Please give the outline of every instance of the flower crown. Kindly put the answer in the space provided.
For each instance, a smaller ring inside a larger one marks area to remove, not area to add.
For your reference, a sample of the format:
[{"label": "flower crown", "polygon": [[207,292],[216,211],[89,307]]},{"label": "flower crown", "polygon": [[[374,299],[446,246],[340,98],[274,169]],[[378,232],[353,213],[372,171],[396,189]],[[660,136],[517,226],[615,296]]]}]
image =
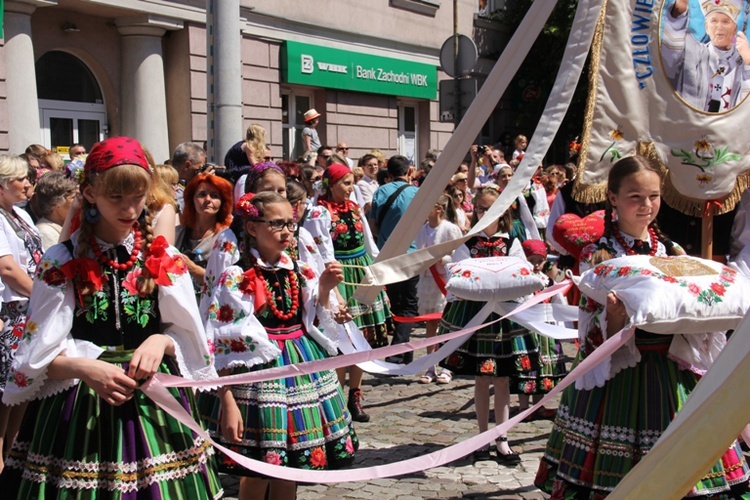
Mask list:
[{"label": "flower crown", "polygon": [[263,215],[260,209],[252,203],[252,198],[254,197],[254,193],[248,193],[243,195],[235,205],[235,213],[241,217],[248,219],[258,219],[263,216]]}]

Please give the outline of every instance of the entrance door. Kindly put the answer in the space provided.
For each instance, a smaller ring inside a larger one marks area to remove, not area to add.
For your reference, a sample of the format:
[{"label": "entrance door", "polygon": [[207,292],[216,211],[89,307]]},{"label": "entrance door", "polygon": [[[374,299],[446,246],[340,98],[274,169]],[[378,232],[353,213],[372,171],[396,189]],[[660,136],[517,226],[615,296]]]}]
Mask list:
[{"label": "entrance door", "polygon": [[42,143],[55,150],[60,147],[63,151],[72,144],[79,143],[84,145],[88,152],[95,143],[104,139],[107,133],[106,116],[103,105],[99,105],[102,109],[81,110],[82,107],[96,107],[79,103],[72,103],[61,101],[40,100],[40,120],[42,128]]}]

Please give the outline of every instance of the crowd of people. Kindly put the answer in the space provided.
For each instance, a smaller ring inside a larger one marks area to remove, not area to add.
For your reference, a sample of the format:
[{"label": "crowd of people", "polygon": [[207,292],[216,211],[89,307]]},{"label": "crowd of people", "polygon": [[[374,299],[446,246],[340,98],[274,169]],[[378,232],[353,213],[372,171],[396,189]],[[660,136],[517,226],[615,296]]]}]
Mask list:
[{"label": "crowd of people", "polygon": [[[345,325],[355,324],[371,348],[409,342],[417,316],[424,316],[427,338],[463,329],[486,304],[446,294],[449,264],[474,258],[511,256],[528,262],[547,287],[563,279],[563,265],[584,270],[608,258],[630,254],[675,255],[686,253],[655,224],[660,205],[661,171],[650,159],[627,156],[612,167],[606,203],[587,205],[572,200],[575,164],[540,166],[507,212],[421,274],[386,286],[370,304],[360,303],[353,293],[434,166],[439,152],[432,149],[417,166],[404,157],[371,150],[354,162],[344,141],[334,147],[321,144],[316,128],[320,115],[314,108],[305,114],[304,144],[309,153],[295,162],[275,162],[262,126],[255,125],[227,152],[222,166],[209,164],[202,146],[191,142],[180,144],[166,164],[157,164],[135,139],[116,137],[97,143],[87,155],[83,145],[72,145],[69,161],[34,144],[22,156],[0,155],[0,278],[2,282],[0,357],[0,485],[22,498],[134,493],[157,497],[216,498],[222,494],[218,471],[241,476],[240,498],[295,498],[296,483],[260,475],[222,454],[136,389],[157,372],[204,381],[341,355],[336,345]],[[648,450],[684,403],[700,376],[666,356],[672,337],[637,331],[635,345],[643,357],[595,386],[566,388],[558,410],[541,407],[528,418],[555,420],[535,484],[555,498],[597,498],[607,495]],[[218,442],[242,456],[277,465],[307,469],[335,469],[353,465],[359,442],[353,422],[368,423],[361,367],[351,367],[197,391],[177,387],[168,391]],[[504,318],[478,330],[453,353],[418,376],[416,383],[451,385],[454,376],[474,377],[477,431],[488,431],[492,407],[498,425],[550,392],[568,374],[561,343]],[[409,252],[461,238],[486,215],[523,160],[528,138],[519,134],[512,147],[474,145],[436,201]],[[579,324],[579,362],[627,323],[627,312],[614,294],[603,305],[583,298]],[[732,498],[746,493],[750,470],[737,442],[691,492],[692,496]],[[604,238],[582,249],[575,263],[550,230],[561,213],[585,215],[605,207]],[[476,450],[472,458],[512,467],[523,461],[503,434],[494,445]],[[413,352],[386,358],[387,363],[411,364]],[[518,395],[519,405],[511,408],[511,394]],[[484,322],[500,319],[494,312]],[[552,301],[568,303],[560,294]]]}]

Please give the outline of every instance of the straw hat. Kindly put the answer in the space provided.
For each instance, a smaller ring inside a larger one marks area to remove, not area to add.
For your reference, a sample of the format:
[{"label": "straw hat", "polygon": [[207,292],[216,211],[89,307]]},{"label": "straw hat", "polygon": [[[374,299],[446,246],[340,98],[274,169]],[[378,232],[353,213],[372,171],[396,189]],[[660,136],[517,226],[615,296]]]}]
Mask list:
[{"label": "straw hat", "polygon": [[304,120],[305,122],[309,122],[321,116],[321,114],[317,112],[314,108],[312,108],[304,113]]}]

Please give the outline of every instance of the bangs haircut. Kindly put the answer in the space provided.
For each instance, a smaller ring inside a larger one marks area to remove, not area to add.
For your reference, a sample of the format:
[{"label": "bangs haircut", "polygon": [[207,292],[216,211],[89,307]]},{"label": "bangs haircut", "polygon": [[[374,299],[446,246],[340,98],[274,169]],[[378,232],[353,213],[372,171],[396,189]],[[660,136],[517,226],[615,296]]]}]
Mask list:
[{"label": "bangs haircut", "polygon": [[120,165],[92,175],[90,181],[95,191],[99,190],[101,186],[105,186],[105,191],[101,194],[112,195],[130,194],[142,192],[148,192],[152,183],[152,177],[150,172],[146,171],[143,167],[135,165]]}]

